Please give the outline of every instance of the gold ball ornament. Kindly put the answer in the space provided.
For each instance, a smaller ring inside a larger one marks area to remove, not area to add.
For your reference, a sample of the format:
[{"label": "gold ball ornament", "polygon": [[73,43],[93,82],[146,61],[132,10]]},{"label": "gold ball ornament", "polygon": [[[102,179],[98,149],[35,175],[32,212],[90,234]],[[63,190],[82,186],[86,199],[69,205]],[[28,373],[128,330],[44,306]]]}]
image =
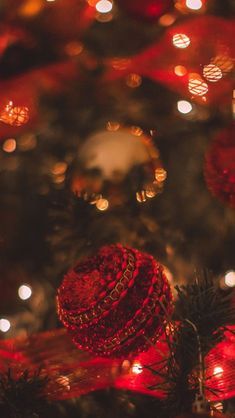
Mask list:
[{"label": "gold ball ornament", "polygon": [[140,204],[153,198],[163,190],[164,182],[166,178],[166,172],[162,166],[157,148],[154,145],[151,137],[145,135],[142,129],[138,126],[122,127],[119,123],[109,121],[106,126],[106,129],[93,134],[89,137],[85,141],[78,151],[78,156],[74,164],[74,168],[71,173],[71,190],[77,197],[82,198],[92,204],[100,211],[104,211],[113,206],[117,206],[127,202],[132,195]]},{"label": "gold ball ornament", "polygon": [[217,66],[213,64],[208,64],[203,67],[203,75],[207,81],[214,82],[218,82],[223,76],[221,69]]}]

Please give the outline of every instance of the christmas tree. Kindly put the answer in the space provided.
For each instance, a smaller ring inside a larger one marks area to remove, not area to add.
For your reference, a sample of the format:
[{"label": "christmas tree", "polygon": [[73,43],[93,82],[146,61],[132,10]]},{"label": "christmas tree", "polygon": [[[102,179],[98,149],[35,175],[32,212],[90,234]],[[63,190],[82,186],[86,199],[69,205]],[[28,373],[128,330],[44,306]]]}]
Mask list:
[{"label": "christmas tree", "polygon": [[1,193],[0,254],[1,261],[0,330],[0,410],[2,418],[104,417],[185,417],[232,416],[235,412],[235,261],[234,257],[235,239],[235,115],[234,58],[235,4],[232,0],[3,0],[0,4],[1,23],[0,40],[0,186]]}]

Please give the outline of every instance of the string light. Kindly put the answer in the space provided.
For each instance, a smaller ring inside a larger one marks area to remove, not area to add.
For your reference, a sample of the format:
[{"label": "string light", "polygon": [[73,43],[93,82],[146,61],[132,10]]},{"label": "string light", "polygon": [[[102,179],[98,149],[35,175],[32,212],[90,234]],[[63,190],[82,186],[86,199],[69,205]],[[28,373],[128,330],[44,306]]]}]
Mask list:
[{"label": "string light", "polygon": [[0,331],[4,332],[4,333],[8,331],[9,330],[11,326],[10,321],[4,318],[0,319]]},{"label": "string light", "polygon": [[189,9],[194,10],[200,10],[203,5],[202,1],[200,0],[186,0],[186,5]]},{"label": "string light", "polygon": [[173,45],[178,48],[183,49],[187,48],[190,44],[190,38],[185,34],[179,33],[174,35],[172,41],[173,41]]},{"label": "string light", "polygon": [[108,0],[100,0],[96,5],[96,10],[100,13],[107,13],[111,12],[111,11],[113,7],[112,2]]},{"label": "string light", "polygon": [[231,271],[233,270],[226,272],[224,279],[224,282],[227,287],[235,287],[235,271]]},{"label": "string light", "polygon": [[131,370],[134,374],[138,374],[137,375],[142,373],[143,371],[143,369],[140,363],[137,362],[132,365]]},{"label": "string light", "polygon": [[20,299],[25,300],[29,299],[30,298],[32,294],[32,290],[30,286],[28,285],[21,285],[18,290],[18,294]]},{"label": "string light", "polygon": [[177,102],[177,108],[179,112],[183,114],[187,114],[191,112],[192,110],[192,104],[189,102],[185,100],[181,100]]},{"label": "string light", "polygon": [[159,24],[162,26],[167,27],[171,25],[175,22],[176,18],[174,15],[170,14],[165,14],[161,16],[159,20]]}]

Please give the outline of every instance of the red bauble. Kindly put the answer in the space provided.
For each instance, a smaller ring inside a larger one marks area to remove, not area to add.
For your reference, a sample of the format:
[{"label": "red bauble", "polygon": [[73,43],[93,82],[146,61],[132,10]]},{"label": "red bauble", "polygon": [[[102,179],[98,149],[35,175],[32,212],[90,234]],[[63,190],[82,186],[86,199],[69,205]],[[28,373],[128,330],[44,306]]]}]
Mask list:
[{"label": "red bauble", "polygon": [[219,134],[210,147],[205,160],[205,179],[208,187],[212,194],[235,209],[235,122],[233,125]]},{"label": "red bauble", "polygon": [[166,12],[172,6],[173,8],[173,2],[170,0],[119,0],[120,7],[131,16],[135,18],[143,20],[154,21]]},{"label": "red bauble", "polygon": [[149,255],[134,249],[123,247],[118,244],[101,248],[95,256],[78,263],[76,267],[66,275],[58,291],[58,310],[60,318],[67,329],[71,332],[74,343],[81,349],[89,351],[99,356],[112,357],[122,357],[130,354],[134,355],[149,348],[149,341],[154,343],[162,333],[167,314],[172,311],[172,296],[170,287],[164,274],[162,266]]}]

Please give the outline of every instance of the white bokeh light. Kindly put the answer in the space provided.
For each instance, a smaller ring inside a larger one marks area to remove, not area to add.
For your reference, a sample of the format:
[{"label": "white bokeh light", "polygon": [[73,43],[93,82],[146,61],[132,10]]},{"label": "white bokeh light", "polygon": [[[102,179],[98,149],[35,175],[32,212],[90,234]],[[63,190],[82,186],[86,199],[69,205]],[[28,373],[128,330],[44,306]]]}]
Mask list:
[{"label": "white bokeh light", "polygon": [[203,5],[201,0],[186,0],[186,6],[190,9],[195,10],[199,10],[202,6]]},{"label": "white bokeh light", "polygon": [[4,333],[8,331],[9,330],[11,326],[10,321],[4,318],[0,319],[0,331],[4,332]]},{"label": "white bokeh light", "polygon": [[177,102],[177,108],[179,112],[183,114],[187,114],[191,112],[192,110],[192,104],[189,102],[185,100],[181,100]]},{"label": "white bokeh light", "polygon": [[32,290],[30,286],[23,284],[25,285],[21,285],[18,290],[18,294],[20,299],[25,300],[29,299],[30,298],[32,294]]},{"label": "white bokeh light", "polygon": [[235,287],[235,271],[231,270],[226,273],[224,278],[224,282],[227,287]]},{"label": "white bokeh light", "polygon": [[107,13],[111,12],[111,11],[113,7],[112,2],[108,0],[101,0],[97,2],[96,6],[95,6],[97,11],[100,13]]}]

